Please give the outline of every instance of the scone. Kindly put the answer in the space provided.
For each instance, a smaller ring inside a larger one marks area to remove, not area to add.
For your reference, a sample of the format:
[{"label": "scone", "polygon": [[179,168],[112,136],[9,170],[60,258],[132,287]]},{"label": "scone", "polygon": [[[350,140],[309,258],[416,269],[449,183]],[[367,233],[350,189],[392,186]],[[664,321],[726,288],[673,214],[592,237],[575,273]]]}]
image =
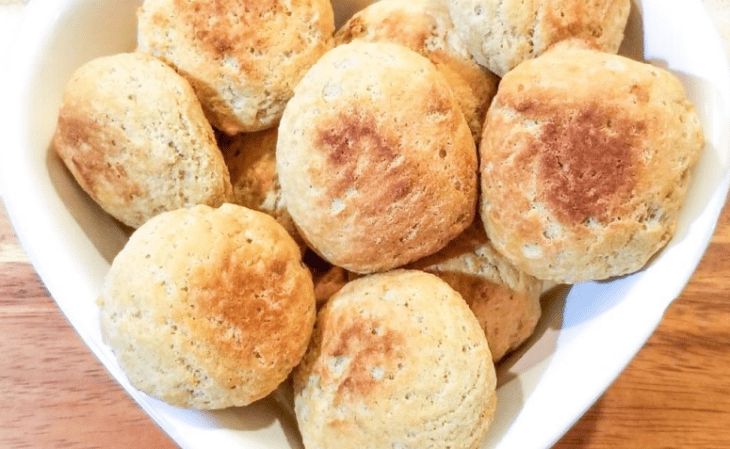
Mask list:
[{"label": "scone", "polygon": [[536,277],[566,283],[605,279],[639,270],[673,235],[693,167],[703,147],[703,133],[695,109],[687,99],[680,81],[667,71],[615,55],[564,46],[559,46],[542,56],[523,63],[504,77],[487,116],[481,148],[481,216],[494,247],[519,268]]},{"label": "scone", "polygon": [[79,184],[106,212],[127,225],[136,228],[160,212],[201,204],[217,207],[227,200],[231,191],[229,174],[215,140],[214,134],[190,85],[172,69],[149,55],[138,53],[127,53],[99,58],[87,63],[75,71],[65,90],[52,145]]},{"label": "scone", "polygon": [[446,282],[460,294],[474,313],[486,335],[492,357],[495,363],[502,359],[507,353],[517,348],[531,336],[541,315],[540,297],[543,285],[542,281],[520,271],[494,250],[485,233],[481,221],[477,219],[474,224],[452,241],[441,251],[407,266],[411,269],[417,269],[432,273]]},{"label": "scone", "polygon": [[284,227],[303,249],[305,245],[299,234],[281,196],[281,190],[276,169],[276,146],[278,131],[278,126],[254,133],[245,133],[230,137],[221,136],[218,142],[230,174],[232,189],[231,202],[248,208],[269,214],[280,224]]},{"label": "scone", "polygon": [[446,0],[382,0],[372,4],[356,14],[335,34],[335,44],[347,43],[357,39],[370,42],[390,42],[403,45],[428,58],[445,77],[459,104],[475,139],[479,139],[485,114],[492,98],[496,92],[498,77],[478,65],[456,32],[450,17]]},{"label": "scone", "polygon": [[579,41],[584,45],[609,53],[616,53],[622,43],[631,5],[631,0],[448,0],[450,13],[458,31],[474,57],[478,62],[498,75],[503,76],[522,61],[536,57],[543,53],[555,43],[571,39]]},{"label": "scone", "polygon": [[396,44],[354,42],[336,47],[314,65],[297,87],[280,123],[277,147],[277,170],[287,207],[305,241],[328,262],[359,273],[389,270],[437,251],[470,224],[476,212],[477,182],[477,154],[470,130],[446,81],[427,58]]},{"label": "scone", "polygon": [[286,102],[291,96],[294,87],[306,71],[332,44],[334,21],[331,3],[327,0],[210,1],[202,0],[145,0],[138,13],[138,50],[150,53],[168,63],[189,80],[198,95],[208,118],[215,127],[231,135],[241,132],[257,131],[274,126],[280,117]]},{"label": "scone", "polygon": [[135,388],[175,406],[208,409],[246,405],[270,393],[284,380],[303,355],[312,332],[315,318],[315,306],[311,276],[302,263],[299,248],[283,228],[268,215],[235,205],[226,204],[217,209],[201,206],[164,213],[147,222],[137,230],[114,260],[105,281],[99,301],[103,341],[111,347],[121,367]]},{"label": "scone", "polygon": [[496,376],[485,336],[474,316],[457,293],[438,277],[419,271],[395,270],[390,272],[368,276],[349,283],[331,298],[319,314],[310,346],[302,362],[294,371],[295,411],[305,447],[322,449],[337,448],[379,449],[390,448],[475,449],[481,445],[492,420],[496,403]]}]

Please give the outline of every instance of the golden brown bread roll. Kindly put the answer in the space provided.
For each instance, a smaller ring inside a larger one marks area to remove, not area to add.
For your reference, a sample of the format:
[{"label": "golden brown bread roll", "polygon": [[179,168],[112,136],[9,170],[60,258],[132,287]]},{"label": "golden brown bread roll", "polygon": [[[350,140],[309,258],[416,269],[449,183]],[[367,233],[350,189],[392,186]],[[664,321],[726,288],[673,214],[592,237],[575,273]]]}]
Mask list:
[{"label": "golden brown bread roll", "polygon": [[622,57],[591,50],[560,46],[535,59],[524,62],[504,77],[488,114],[481,145],[481,214],[487,233],[495,248],[519,268],[538,278],[568,283],[609,278],[637,271],[672,237],[690,178],[690,171],[703,148],[703,134],[696,111],[687,99],[680,81],[668,71]]},{"label": "golden brown bread roll", "polygon": [[315,305],[311,275],[302,263],[299,248],[283,228],[268,215],[231,204],[226,204],[217,209],[201,206],[164,213],[147,222],[137,230],[114,260],[105,281],[99,302],[103,341],[111,347],[121,367],[135,388],[175,406],[212,409],[246,405],[269,394],[284,380],[303,355],[309,341],[315,318]]}]

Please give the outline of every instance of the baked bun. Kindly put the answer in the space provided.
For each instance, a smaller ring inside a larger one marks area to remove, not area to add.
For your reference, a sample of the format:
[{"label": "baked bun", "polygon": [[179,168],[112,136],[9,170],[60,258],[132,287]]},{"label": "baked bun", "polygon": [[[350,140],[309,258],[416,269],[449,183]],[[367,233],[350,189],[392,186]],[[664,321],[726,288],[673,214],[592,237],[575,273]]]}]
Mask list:
[{"label": "baked bun", "polygon": [[422,270],[434,274],[446,282],[461,295],[475,315],[486,335],[492,357],[495,363],[502,359],[506,354],[517,348],[531,336],[541,315],[540,297],[542,292],[543,282],[520,271],[494,250],[485,233],[481,220],[477,220],[467,230],[453,240],[441,251],[411,264],[406,268]]},{"label": "baked bun", "polygon": [[616,53],[622,43],[631,5],[629,0],[449,0],[449,9],[457,30],[477,61],[498,75],[503,76],[522,61],[539,56],[555,43],[570,39],[579,41],[584,45],[606,52]]},{"label": "baked bun", "polygon": [[479,139],[485,114],[492,98],[496,92],[498,78],[477,64],[456,32],[450,17],[446,0],[382,0],[370,5],[353,16],[335,35],[335,44],[347,43],[357,39],[370,42],[390,42],[403,45],[428,58],[447,80],[464,115],[475,139]]},{"label": "baked bun", "polygon": [[231,137],[222,136],[219,140],[219,144],[229,171],[232,185],[232,194],[230,202],[271,215],[277,222],[283,226],[301,247],[306,247],[296,228],[283,200],[276,170],[276,147],[278,128],[274,127],[259,132],[239,134]]},{"label": "baked bun", "polygon": [[471,223],[476,211],[477,183],[477,158],[474,140],[452,93],[443,77],[427,59],[404,47],[395,44],[354,42],[336,47],[316,63],[297,87],[280,123],[277,147],[277,169],[285,202],[304,240],[328,262],[354,272],[385,271],[436,252]]},{"label": "baked bun", "polygon": [[523,63],[502,79],[497,95],[487,115],[481,149],[482,192],[481,215],[493,246],[519,268],[536,277],[566,283],[604,279],[637,271],[672,237],[690,178],[690,171],[703,148],[703,134],[695,109],[687,99],[680,81],[667,71],[625,58],[596,51],[559,46],[540,57]]},{"label": "baked bun", "polygon": [[121,367],[135,388],[175,406],[212,409],[246,405],[272,392],[287,376],[304,354],[314,325],[315,306],[311,276],[302,263],[299,248],[283,228],[268,215],[226,203],[218,209],[201,206],[161,214],[138,229],[115,259],[105,281],[100,301],[102,338],[112,349]]},{"label": "baked bun", "polygon": [[485,437],[494,413],[496,398],[496,376],[485,336],[474,316],[457,293],[438,277],[419,271],[395,270],[390,272],[368,276],[349,283],[330,299],[318,315],[312,340],[303,361],[294,372],[295,410],[305,448],[338,448],[378,449],[383,448],[478,448]]},{"label": "baked bun", "polygon": [[65,89],[52,146],[79,184],[106,212],[127,225],[136,228],[160,212],[201,204],[217,207],[227,200],[231,191],[229,175],[210,126],[193,91],[186,80],[169,67],[149,55],[137,53],[127,53],[95,59],[76,70]]},{"label": "baked bun", "polygon": [[174,67],[189,80],[196,92],[211,123],[217,128],[231,135],[241,132],[251,132],[274,126],[280,117],[286,102],[291,96],[294,87],[306,71],[332,44],[334,21],[331,3],[327,0],[208,1],[202,0],[146,0],[138,13],[138,45],[140,50],[150,53]]}]

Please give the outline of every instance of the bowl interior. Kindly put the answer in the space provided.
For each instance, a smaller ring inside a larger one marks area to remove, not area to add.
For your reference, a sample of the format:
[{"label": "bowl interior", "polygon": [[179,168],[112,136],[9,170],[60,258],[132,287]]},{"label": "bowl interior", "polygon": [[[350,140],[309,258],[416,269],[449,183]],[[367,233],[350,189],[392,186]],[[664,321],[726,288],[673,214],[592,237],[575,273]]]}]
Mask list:
[{"label": "bowl interior", "polygon": [[[661,0],[635,0],[621,54],[665,68],[680,78],[699,113],[708,140],[695,172],[675,238],[645,269],[633,275],[613,280],[552,289],[543,297],[544,317],[530,342],[499,365],[498,414],[484,447],[547,448],[585,411],[608,386],[648,338],[670,302],[680,294],[708,244],[730,183],[729,123],[730,77],[724,50],[707,15],[698,0],[667,3]],[[183,448],[220,447],[301,448],[291,405],[289,388],[286,384],[273,395],[248,407],[207,412],[177,409],[139,393],[129,385],[108,348],[102,343],[95,301],[111,261],[129,237],[129,230],[105,214],[78,186],[49,147],[64,86],[77,66],[96,57],[135,49],[136,10],[142,1],[90,0],[49,0],[29,4],[24,25],[10,56],[17,62],[5,81],[7,104],[2,113],[8,130],[3,147],[2,180],[4,201],[19,237],[49,291],[84,341],[125,389]],[[338,23],[371,1],[334,1]]]}]

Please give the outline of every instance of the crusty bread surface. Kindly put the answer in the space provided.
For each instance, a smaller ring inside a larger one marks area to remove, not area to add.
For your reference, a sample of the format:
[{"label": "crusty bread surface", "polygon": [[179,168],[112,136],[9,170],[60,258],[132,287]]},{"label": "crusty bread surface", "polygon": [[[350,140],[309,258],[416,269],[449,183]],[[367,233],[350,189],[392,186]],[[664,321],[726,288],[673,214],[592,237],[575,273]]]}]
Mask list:
[{"label": "crusty bread surface", "polygon": [[284,380],[303,355],[312,332],[315,318],[315,305],[311,275],[302,263],[299,248],[283,228],[268,215],[231,204],[226,204],[217,209],[201,206],[160,214],[138,229],[115,259],[105,281],[99,302],[103,340],[111,347],[121,367],[135,388],[175,406],[212,409],[246,405],[269,394]]},{"label": "crusty bread surface", "polygon": [[335,36],[335,44],[347,43],[357,39],[370,42],[390,42],[403,45],[428,58],[446,78],[460,106],[475,139],[479,138],[486,111],[496,90],[498,77],[480,66],[474,59],[456,31],[449,15],[447,2],[443,0],[380,0],[360,11],[338,30]]},{"label": "crusty bread surface", "polygon": [[703,134],[697,113],[687,98],[679,80],[668,71],[619,56],[591,50],[560,46],[535,59],[524,62],[503,78],[493,104],[488,113],[481,145],[481,216],[494,247],[519,268],[538,278],[567,283],[610,278],[639,270],[673,235],[693,167],[703,147]]},{"label": "crusty bread surface", "polygon": [[330,299],[318,315],[312,341],[303,361],[294,373],[295,409],[305,448],[339,448],[375,449],[401,447],[442,449],[451,448],[475,449],[482,443],[493,417],[496,401],[496,376],[485,336],[474,316],[459,295],[447,284],[431,274],[413,270],[396,270],[389,272],[367,276],[349,283]]},{"label": "crusty bread surface", "polygon": [[522,345],[533,333],[541,315],[540,295],[543,289],[543,282],[524,273],[515,267],[494,249],[486,236],[481,220],[477,219],[474,223],[439,252],[408,265],[407,268],[422,270],[433,274],[446,282],[461,295],[474,313],[486,335],[493,361],[497,363],[507,354]]},{"label": "crusty bread surface", "polygon": [[470,224],[476,211],[477,185],[476,147],[468,126],[446,81],[427,59],[404,47],[395,44],[354,42],[336,47],[321,58],[300,83],[282,118],[277,146],[277,165],[283,196],[289,211],[306,242],[327,261],[354,272],[386,271],[437,251]]},{"label": "crusty bread surface", "polygon": [[305,244],[301,238],[282,198],[280,186],[276,169],[276,146],[278,131],[278,126],[261,131],[252,133],[244,133],[229,137],[221,136],[219,144],[230,174],[232,189],[231,202],[248,208],[269,214],[280,224],[284,227],[304,250]]},{"label": "crusty bread surface", "polygon": [[146,0],[138,12],[138,49],[154,55],[174,67],[190,81],[198,96],[211,123],[217,128],[231,135],[241,132],[257,131],[274,126],[280,117],[286,102],[291,96],[294,87],[309,67],[332,45],[334,29],[332,5],[328,0],[270,0],[246,1],[222,0],[216,1],[194,0]]},{"label": "crusty bread surface", "polygon": [[92,60],[75,71],[65,90],[52,145],[81,187],[108,213],[127,225],[136,228],[158,213],[200,203],[216,207],[228,200],[231,190],[229,175],[212,130],[190,85],[172,69],[149,55],[138,53],[124,53]]},{"label": "crusty bread surface", "polygon": [[555,43],[567,40],[576,40],[587,46],[609,53],[616,53],[622,43],[631,5],[631,0],[449,0],[449,10],[457,30],[477,61],[498,75],[503,76],[522,61],[533,58],[543,53]]}]

